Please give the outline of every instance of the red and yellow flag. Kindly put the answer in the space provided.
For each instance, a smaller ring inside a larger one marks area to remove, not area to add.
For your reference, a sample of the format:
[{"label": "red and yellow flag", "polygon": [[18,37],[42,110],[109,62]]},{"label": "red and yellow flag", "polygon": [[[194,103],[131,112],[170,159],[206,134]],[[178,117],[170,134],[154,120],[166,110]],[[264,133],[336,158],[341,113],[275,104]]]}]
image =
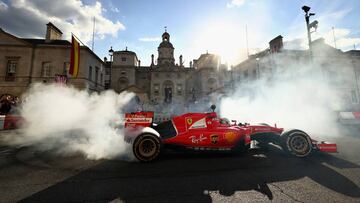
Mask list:
[{"label": "red and yellow flag", "polygon": [[70,61],[70,65],[69,74],[73,76],[71,77],[77,77],[79,69],[80,57],[80,45],[78,41],[76,40],[74,36],[72,36],[71,56]]}]

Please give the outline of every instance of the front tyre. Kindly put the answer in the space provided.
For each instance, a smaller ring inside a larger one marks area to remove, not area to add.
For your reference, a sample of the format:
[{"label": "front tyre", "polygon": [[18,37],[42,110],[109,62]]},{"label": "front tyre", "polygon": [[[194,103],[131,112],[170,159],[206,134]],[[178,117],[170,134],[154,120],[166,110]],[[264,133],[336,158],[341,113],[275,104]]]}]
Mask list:
[{"label": "front tyre", "polygon": [[133,151],[134,155],[139,161],[144,162],[148,162],[153,160],[157,158],[160,153],[161,143],[160,139],[156,135],[149,133],[145,133],[140,135],[135,139],[133,146]]},{"label": "front tyre", "polygon": [[281,137],[282,139],[282,148],[289,153],[295,156],[300,157],[305,157],[309,155],[312,151],[312,143],[310,137],[305,132],[298,130],[293,130],[283,134]]}]

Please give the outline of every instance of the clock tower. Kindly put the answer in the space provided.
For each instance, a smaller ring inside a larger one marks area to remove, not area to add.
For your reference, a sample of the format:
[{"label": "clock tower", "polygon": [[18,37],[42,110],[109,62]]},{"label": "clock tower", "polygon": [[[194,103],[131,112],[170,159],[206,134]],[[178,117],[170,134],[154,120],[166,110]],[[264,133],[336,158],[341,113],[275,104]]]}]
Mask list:
[{"label": "clock tower", "polygon": [[165,28],[165,32],[162,35],[162,41],[159,46],[158,49],[158,64],[159,66],[164,65],[175,65],[174,52],[174,48],[172,44],[170,42],[170,37],[169,33],[168,33]]}]

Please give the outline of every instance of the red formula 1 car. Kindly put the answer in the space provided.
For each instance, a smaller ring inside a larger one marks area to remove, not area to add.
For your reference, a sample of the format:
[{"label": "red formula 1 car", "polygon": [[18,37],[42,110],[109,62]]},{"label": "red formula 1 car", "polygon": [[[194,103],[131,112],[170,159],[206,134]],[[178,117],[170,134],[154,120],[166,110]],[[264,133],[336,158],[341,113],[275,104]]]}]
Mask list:
[{"label": "red formula 1 car", "polygon": [[176,149],[180,148],[196,150],[207,150],[245,152],[250,148],[251,141],[255,141],[260,144],[274,143],[280,146],[287,152],[298,157],[307,157],[312,151],[337,152],[337,148],[336,144],[314,141],[309,135],[302,131],[296,129],[284,132],[284,129],[270,126],[266,124],[253,125],[247,124],[236,124],[236,120],[231,124],[228,119],[218,117],[215,111],[216,106],[212,105],[213,112],[205,113],[188,113],[178,116],[173,117],[171,120],[160,123],[157,125],[153,123],[154,112],[144,112],[126,113],[125,118],[126,140],[133,144],[133,152],[136,158],[140,161],[147,162],[156,159],[163,148],[172,147]]}]

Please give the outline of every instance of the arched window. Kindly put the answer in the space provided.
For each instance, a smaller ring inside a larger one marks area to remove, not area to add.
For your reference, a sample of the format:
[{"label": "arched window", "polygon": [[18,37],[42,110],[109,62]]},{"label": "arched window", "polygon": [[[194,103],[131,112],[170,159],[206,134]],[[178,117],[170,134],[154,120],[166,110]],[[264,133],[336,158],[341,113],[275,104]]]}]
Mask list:
[{"label": "arched window", "polygon": [[217,80],[213,78],[209,78],[207,82],[208,87],[209,91],[212,91],[216,89],[217,85]]}]

